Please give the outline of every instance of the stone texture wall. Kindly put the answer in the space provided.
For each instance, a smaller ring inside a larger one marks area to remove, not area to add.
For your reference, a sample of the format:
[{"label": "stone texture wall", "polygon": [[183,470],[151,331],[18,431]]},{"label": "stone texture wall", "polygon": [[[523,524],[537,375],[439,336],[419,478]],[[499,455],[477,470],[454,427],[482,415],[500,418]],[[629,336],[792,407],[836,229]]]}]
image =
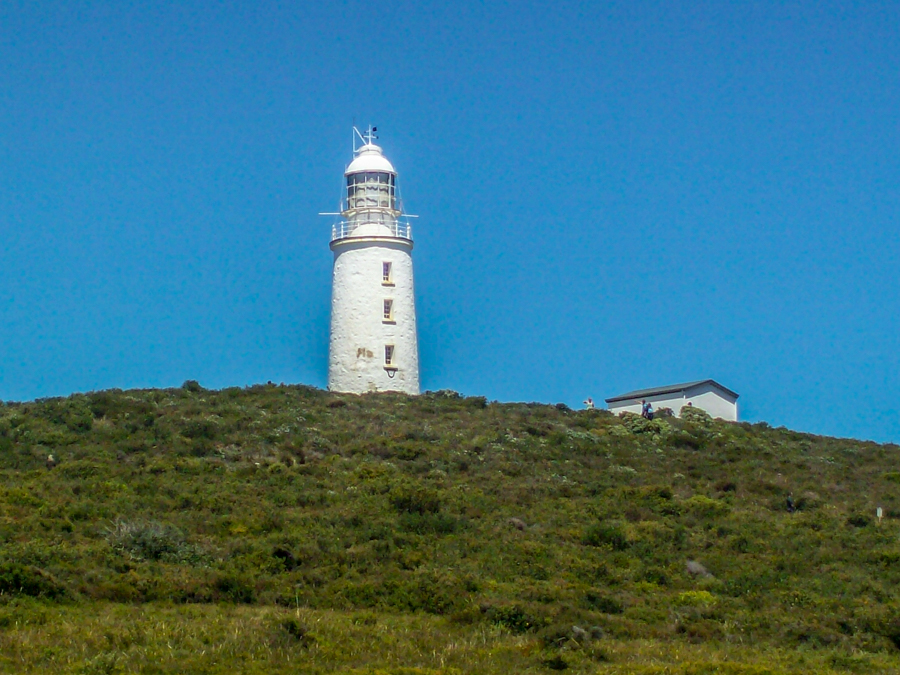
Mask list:
[{"label": "stone texture wall", "polygon": [[[419,394],[419,372],[411,242],[397,238],[381,237],[351,237],[333,243],[334,258],[328,388],[333,391],[359,393],[374,391],[397,391]],[[398,369],[392,373],[385,368],[385,345],[394,345],[393,363]],[[393,323],[385,322],[383,317],[384,299],[393,299]],[[392,285],[383,284],[383,262],[392,263]]]}]

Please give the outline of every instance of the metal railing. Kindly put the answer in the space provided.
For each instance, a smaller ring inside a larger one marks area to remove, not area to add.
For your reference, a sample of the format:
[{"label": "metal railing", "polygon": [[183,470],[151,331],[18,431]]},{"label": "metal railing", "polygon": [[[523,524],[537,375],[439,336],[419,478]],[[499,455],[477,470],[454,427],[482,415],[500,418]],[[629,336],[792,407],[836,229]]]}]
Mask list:
[{"label": "metal railing", "polygon": [[353,220],[355,221],[342,221],[332,226],[332,232],[331,241],[334,241],[359,236],[373,236],[369,233],[358,233],[357,231],[361,229],[370,229],[365,226],[371,225],[380,228],[386,228],[390,234],[374,236],[391,236],[412,241],[412,230],[411,225],[408,221],[400,220],[395,220],[391,222],[385,222],[363,221]]}]

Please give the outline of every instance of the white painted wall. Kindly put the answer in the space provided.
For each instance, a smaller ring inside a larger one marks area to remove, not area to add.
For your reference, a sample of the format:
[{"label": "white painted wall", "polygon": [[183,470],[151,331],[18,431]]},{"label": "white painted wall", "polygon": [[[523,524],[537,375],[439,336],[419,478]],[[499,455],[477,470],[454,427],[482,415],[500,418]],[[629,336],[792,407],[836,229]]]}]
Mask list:
[{"label": "white painted wall", "polygon": [[718,389],[707,384],[689,391],[691,401],[693,406],[699,407],[707,412],[714,418],[720,418],[727,421],[737,421],[738,417],[736,399]]},{"label": "white painted wall", "polygon": [[671,408],[677,417],[681,408],[691,402],[692,405],[705,411],[715,418],[719,418],[728,421],[737,421],[738,417],[736,399],[729,394],[707,383],[689,389],[684,392],[665,394],[615,402],[608,404],[608,409],[615,414],[626,412],[641,413],[641,400],[646,400],[651,403],[654,412],[664,407]]},{"label": "white painted wall", "polygon": [[[362,393],[373,391],[398,391],[417,395],[420,389],[412,258],[412,242],[400,238],[379,236],[352,236],[344,239],[333,241],[331,245],[334,255],[328,389],[339,392]],[[384,366],[384,346],[391,343],[395,346],[393,362],[398,368],[392,378]],[[383,301],[387,298],[393,299],[394,324],[383,322]],[[392,285],[383,285],[382,262],[392,262]]]}]

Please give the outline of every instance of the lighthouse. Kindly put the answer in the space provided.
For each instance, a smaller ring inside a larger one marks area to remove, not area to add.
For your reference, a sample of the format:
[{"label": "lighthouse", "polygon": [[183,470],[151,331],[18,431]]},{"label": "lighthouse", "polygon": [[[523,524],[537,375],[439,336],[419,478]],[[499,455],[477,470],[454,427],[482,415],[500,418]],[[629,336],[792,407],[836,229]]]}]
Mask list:
[{"label": "lighthouse", "polygon": [[345,187],[340,214],[342,220],[332,227],[330,247],[334,257],[333,264],[328,389],[337,392],[360,393],[379,391],[397,391],[412,394],[419,394],[419,372],[412,257],[413,242],[411,228],[400,203],[395,169],[375,142],[377,127],[370,127],[364,134],[354,127],[354,157],[344,173]]}]

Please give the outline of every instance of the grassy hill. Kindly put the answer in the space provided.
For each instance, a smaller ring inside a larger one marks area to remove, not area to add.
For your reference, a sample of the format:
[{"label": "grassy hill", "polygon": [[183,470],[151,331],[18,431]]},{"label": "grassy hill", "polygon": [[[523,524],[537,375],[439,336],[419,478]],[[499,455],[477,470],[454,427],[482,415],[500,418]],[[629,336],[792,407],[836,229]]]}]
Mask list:
[{"label": "grassy hill", "polygon": [[531,672],[683,674],[878,673],[900,670],[900,454],[897,446],[819,437],[757,424],[716,422],[697,409],[686,419],[653,420],[537,404],[495,403],[442,391],[423,395],[336,395],[301,386],[264,386],[208,392],[192,381],[177,389],[102,392],[0,406],[0,672],[152,673],[510,673]]}]

